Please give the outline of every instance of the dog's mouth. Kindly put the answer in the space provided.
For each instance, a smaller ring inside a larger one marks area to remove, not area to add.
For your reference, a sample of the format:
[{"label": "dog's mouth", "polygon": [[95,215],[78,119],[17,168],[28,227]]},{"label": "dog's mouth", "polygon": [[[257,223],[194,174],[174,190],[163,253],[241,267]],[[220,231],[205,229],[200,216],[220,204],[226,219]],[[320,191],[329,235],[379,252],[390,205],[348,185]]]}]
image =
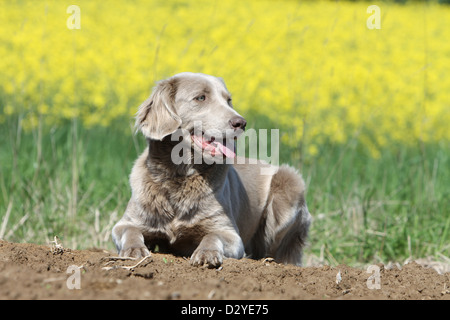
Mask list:
[{"label": "dog's mouth", "polygon": [[227,140],[221,137],[219,138],[213,137],[215,136],[206,137],[203,131],[200,135],[196,134],[193,132],[191,132],[191,139],[194,143],[196,145],[203,150],[209,152],[213,157],[222,155],[228,158],[234,158],[236,157],[234,140],[228,140],[227,144]]}]

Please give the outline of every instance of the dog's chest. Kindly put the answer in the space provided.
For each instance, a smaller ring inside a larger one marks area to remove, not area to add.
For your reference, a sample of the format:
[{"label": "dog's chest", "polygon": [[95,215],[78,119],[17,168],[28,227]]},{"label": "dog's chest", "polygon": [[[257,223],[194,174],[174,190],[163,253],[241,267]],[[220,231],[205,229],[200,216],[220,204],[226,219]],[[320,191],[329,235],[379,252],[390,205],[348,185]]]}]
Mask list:
[{"label": "dog's chest", "polygon": [[174,183],[164,185],[164,188],[159,188],[158,193],[151,193],[146,210],[146,217],[148,229],[145,235],[146,240],[150,243],[166,243],[171,249],[181,253],[186,254],[196,247],[201,240],[210,230],[213,226],[214,219],[209,219],[221,211],[221,207],[209,186],[201,181],[189,181],[184,183],[179,181],[178,185]]},{"label": "dog's chest", "polygon": [[177,220],[180,219],[189,223],[194,218],[198,210],[203,207],[208,198],[210,198],[213,192],[207,181],[201,175],[196,176],[155,182],[156,181],[148,181],[142,186],[141,190],[146,190],[141,195],[139,202],[144,210],[149,225],[157,228],[171,224],[178,225]]},{"label": "dog's chest", "polygon": [[165,184],[166,193],[168,202],[170,203],[174,211],[174,217],[185,218],[185,215],[192,216],[193,214],[207,197],[213,193],[210,187],[203,177],[196,175],[196,176],[179,179],[175,179]]},{"label": "dog's chest", "polygon": [[176,216],[155,228],[150,227],[145,235],[146,242],[153,245],[158,244],[160,248],[165,248],[170,252],[175,252],[184,255],[190,255],[200,242],[204,236],[210,232],[213,220],[207,218],[210,218],[211,211],[205,210],[200,206],[192,206],[190,210]]},{"label": "dog's chest", "polygon": [[204,176],[200,174],[194,174],[189,176],[169,177],[162,174],[147,174],[132,181],[136,183],[132,185],[134,199],[141,209],[137,211],[140,215],[139,219],[144,222],[145,229],[143,233],[147,243],[165,243],[173,250],[187,254],[191,249],[195,247],[210,230],[214,224],[215,219],[209,219],[221,212],[221,206],[214,195],[214,191],[210,180],[212,175]]}]

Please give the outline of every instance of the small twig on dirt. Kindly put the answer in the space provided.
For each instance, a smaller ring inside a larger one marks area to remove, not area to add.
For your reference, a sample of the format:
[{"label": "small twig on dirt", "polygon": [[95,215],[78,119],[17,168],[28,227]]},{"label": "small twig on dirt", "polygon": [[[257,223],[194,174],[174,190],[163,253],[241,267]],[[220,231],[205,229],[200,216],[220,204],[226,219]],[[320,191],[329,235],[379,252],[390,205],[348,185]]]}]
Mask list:
[{"label": "small twig on dirt", "polygon": [[137,267],[145,261],[146,259],[151,257],[152,256],[151,253],[150,254],[141,259],[136,265],[132,266],[123,266],[122,268],[128,269],[129,270],[133,269]]},{"label": "small twig on dirt", "polygon": [[114,256],[112,257],[105,257],[101,259],[104,260],[108,260],[108,262],[106,262],[105,266],[109,264],[114,263],[116,261],[123,261],[132,260],[136,260],[136,258],[128,257],[118,257]]},{"label": "small twig on dirt", "polygon": [[66,250],[63,246],[58,237],[56,236],[54,236],[54,240],[52,241],[51,242],[52,246],[51,247],[51,251],[53,255],[59,254],[63,254]]},{"label": "small twig on dirt", "polygon": [[208,299],[212,299],[215,295],[216,291],[214,289],[210,291],[207,297]]},{"label": "small twig on dirt", "polygon": [[66,277],[55,277],[53,278],[48,278],[43,280],[42,283],[46,283],[55,282],[63,281],[67,279]]},{"label": "small twig on dirt", "polygon": [[106,257],[104,258],[111,261],[115,261],[122,260],[120,261],[131,260],[136,260],[136,258],[128,257],[122,257],[115,256],[111,257]]},{"label": "small twig on dirt", "polygon": [[[127,270],[131,270],[137,267],[143,263],[144,261],[152,256],[151,253],[150,254],[141,259],[138,263],[132,266],[120,266],[106,267],[106,266],[101,269],[106,270],[110,270],[114,269],[119,268]],[[133,258],[126,258],[114,257],[110,257],[113,258],[113,261],[121,260],[136,260]],[[106,265],[112,262],[112,261],[109,261]]]},{"label": "small twig on dirt", "polygon": [[105,257],[101,259],[104,260],[108,260],[110,261],[106,262],[104,266],[106,266],[110,264],[112,264],[117,261],[121,261],[136,260],[136,258],[128,257]]},{"label": "small twig on dirt", "polygon": [[341,272],[340,269],[336,276],[336,284],[339,284],[342,280]]}]

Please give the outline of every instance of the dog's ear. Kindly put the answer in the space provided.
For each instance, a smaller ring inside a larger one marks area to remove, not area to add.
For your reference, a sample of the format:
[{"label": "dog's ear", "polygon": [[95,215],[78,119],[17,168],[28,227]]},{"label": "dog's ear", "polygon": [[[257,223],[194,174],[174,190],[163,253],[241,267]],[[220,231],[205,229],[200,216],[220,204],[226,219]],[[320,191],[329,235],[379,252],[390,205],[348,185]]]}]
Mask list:
[{"label": "dog's ear", "polygon": [[172,79],[159,81],[149,98],[140,105],[136,117],[136,121],[135,125],[136,131],[141,130],[145,137],[156,140],[161,140],[165,137],[175,132],[182,123],[181,119],[177,114],[174,106],[177,82]]}]

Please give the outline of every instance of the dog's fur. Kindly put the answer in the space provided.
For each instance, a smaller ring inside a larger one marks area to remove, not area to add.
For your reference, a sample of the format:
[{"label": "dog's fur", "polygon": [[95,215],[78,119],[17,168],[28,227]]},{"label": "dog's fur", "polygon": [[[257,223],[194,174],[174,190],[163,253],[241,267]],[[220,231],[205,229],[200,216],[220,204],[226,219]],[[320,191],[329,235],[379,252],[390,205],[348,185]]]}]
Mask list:
[{"label": "dog's fur", "polygon": [[[130,178],[132,195],[124,215],[113,229],[113,239],[121,256],[139,257],[146,256],[157,244],[160,251],[167,251],[184,256],[191,256],[191,264],[218,267],[225,257],[238,259],[246,255],[253,258],[273,257],[277,262],[301,265],[302,251],[306,240],[311,218],[305,202],[305,185],[300,175],[290,166],[273,167],[260,161],[256,164],[193,164],[175,164],[171,159],[172,150],[179,141],[172,141],[171,135],[179,129],[192,130],[194,121],[200,121],[205,130],[212,129],[222,132],[230,128],[231,119],[241,119],[245,127],[245,121],[231,106],[231,97],[222,79],[203,74],[181,73],[158,83],[151,95],[139,108],[136,119],[136,126],[147,138],[149,146],[135,162]],[[273,169],[273,175],[261,175],[260,170],[263,166]],[[194,144],[193,153],[203,152],[203,157],[208,157],[207,152]]]}]

